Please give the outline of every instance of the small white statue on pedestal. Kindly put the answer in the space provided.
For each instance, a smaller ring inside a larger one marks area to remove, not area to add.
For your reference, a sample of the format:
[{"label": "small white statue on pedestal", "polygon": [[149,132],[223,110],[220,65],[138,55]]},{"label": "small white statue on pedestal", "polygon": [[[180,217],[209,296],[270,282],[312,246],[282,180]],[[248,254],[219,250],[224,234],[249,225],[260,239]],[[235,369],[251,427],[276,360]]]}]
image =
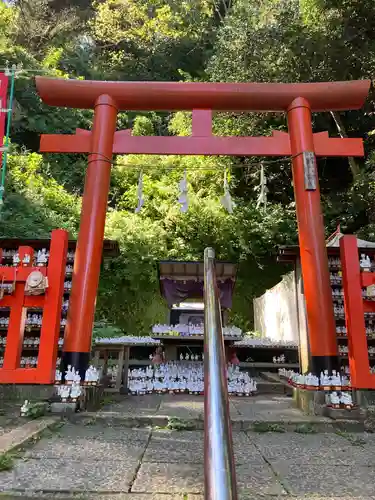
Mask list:
[{"label": "small white statue on pedestal", "polygon": [[337,409],[338,408],[340,407],[340,399],[335,391],[331,393],[330,398],[330,402],[332,407]]},{"label": "small white statue on pedestal", "polygon": [[99,372],[97,368],[91,365],[90,364],[91,374],[91,381],[92,385],[97,385],[99,381]]},{"label": "small white statue on pedestal", "polygon": [[25,254],[22,262],[24,266],[27,266],[30,262],[31,258],[29,254]]},{"label": "small white statue on pedestal", "polygon": [[341,395],[340,401],[342,405],[344,405],[346,409],[350,409],[353,408],[353,403],[351,394],[347,392],[342,392]]},{"label": "small white statue on pedestal", "polygon": [[80,384],[75,382],[71,387],[70,394],[71,399],[75,402],[82,393],[82,390]]},{"label": "small white statue on pedestal", "polygon": [[58,387],[58,395],[61,397],[62,401],[62,402],[66,402],[69,397],[70,393],[70,386],[64,385],[62,385]]},{"label": "small white statue on pedestal", "polygon": [[342,375],[341,379],[342,389],[346,389],[350,387],[350,381],[347,375]]},{"label": "small white statue on pedestal", "polygon": [[183,361],[184,359],[184,357],[182,353],[180,355],[180,361]]},{"label": "small white statue on pedestal", "polygon": [[24,403],[21,408],[20,411],[21,416],[23,417],[27,416],[27,415],[29,408],[29,401],[27,400],[25,400]]},{"label": "small white statue on pedestal", "polygon": [[361,253],[360,266],[363,272],[370,272],[371,270],[371,263],[370,258],[366,255]]},{"label": "small white statue on pedestal", "polygon": [[68,384],[72,384],[74,379],[74,367],[73,370],[71,365],[68,365],[68,368],[66,372],[65,373],[65,383]]},{"label": "small white statue on pedestal", "polygon": [[81,378],[78,370],[74,372],[73,382],[76,384],[80,384],[81,382]]},{"label": "small white statue on pedestal", "polygon": [[20,258],[18,253],[15,253],[13,257],[13,266],[19,266],[20,262]]},{"label": "small white statue on pedestal", "polygon": [[93,380],[92,379],[92,367],[91,364],[87,370],[86,369],[85,375],[85,379],[84,381],[86,385],[91,385]]},{"label": "small white statue on pedestal", "polygon": [[58,369],[56,369],[55,376],[55,384],[61,384],[62,376],[62,374],[60,370]]},{"label": "small white statue on pedestal", "polygon": [[47,256],[47,252],[45,248],[41,249],[43,250],[37,252],[37,265],[40,266],[46,266],[48,260]]},{"label": "small white statue on pedestal", "polygon": [[332,372],[331,381],[331,385],[337,390],[341,390],[341,385],[342,385],[340,376],[334,369]]},{"label": "small white statue on pedestal", "polygon": [[328,370],[324,370],[324,374],[323,372],[321,372],[320,377],[320,386],[322,386],[324,390],[329,390],[331,386],[331,382],[330,378],[328,374]]}]

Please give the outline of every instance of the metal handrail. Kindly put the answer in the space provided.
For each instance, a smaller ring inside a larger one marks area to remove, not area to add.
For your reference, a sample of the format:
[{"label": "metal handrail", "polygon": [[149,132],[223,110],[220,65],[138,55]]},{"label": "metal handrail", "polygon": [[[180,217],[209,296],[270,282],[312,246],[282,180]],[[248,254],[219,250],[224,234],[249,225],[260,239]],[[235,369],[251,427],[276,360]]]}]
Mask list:
[{"label": "metal handrail", "polygon": [[215,267],[215,251],[211,248],[206,248],[204,254],[204,289],[205,323],[204,348],[204,408],[205,422],[204,426],[205,432],[204,437],[205,441],[204,458],[205,480],[205,500],[237,500],[237,490],[234,459],[227,384],[226,364],[222,326],[220,299],[217,285]]}]

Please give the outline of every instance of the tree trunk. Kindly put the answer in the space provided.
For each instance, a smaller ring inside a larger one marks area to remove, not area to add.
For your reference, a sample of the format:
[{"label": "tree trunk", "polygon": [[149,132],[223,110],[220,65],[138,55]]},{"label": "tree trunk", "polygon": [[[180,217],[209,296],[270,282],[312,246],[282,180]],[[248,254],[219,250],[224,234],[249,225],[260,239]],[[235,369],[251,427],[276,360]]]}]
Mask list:
[{"label": "tree trunk", "polygon": [[[347,138],[348,136],[344,125],[340,115],[338,111],[332,111],[330,112],[334,120],[339,134],[341,138]],[[360,170],[359,166],[355,158],[353,157],[348,157],[348,160],[349,164],[353,177],[355,177],[359,174]]]}]

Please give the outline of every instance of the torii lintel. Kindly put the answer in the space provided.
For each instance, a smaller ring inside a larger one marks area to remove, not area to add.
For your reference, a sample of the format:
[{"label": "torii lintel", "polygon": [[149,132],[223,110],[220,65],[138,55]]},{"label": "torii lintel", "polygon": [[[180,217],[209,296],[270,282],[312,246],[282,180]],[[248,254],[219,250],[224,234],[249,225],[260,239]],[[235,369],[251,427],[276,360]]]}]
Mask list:
[{"label": "torii lintel", "polygon": [[[132,136],[130,129],[119,131],[114,134],[113,149],[113,154],[144,154],[167,155],[220,155],[243,156],[291,156],[291,148],[289,134],[281,131],[274,131],[271,137],[224,137],[212,135],[212,112],[208,110],[193,110],[193,117],[192,136],[188,137],[150,136]],[[46,134],[41,137],[40,151],[55,153],[95,153],[92,147],[92,132],[77,128],[75,135],[61,134]],[[359,157],[364,155],[362,139],[352,138],[329,138],[327,131],[313,134],[315,156],[344,156]]]}]

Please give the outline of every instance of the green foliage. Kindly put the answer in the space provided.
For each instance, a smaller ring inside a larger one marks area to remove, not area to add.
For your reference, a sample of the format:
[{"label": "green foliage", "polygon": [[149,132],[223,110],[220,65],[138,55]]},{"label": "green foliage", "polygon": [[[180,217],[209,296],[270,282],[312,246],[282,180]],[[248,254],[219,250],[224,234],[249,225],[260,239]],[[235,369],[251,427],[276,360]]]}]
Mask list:
[{"label": "green foliage", "polygon": [[303,424],[297,425],[294,432],[301,434],[313,434],[317,433],[317,431],[315,427],[311,424],[307,423],[308,424]]},{"label": "green foliage", "polygon": [[99,321],[95,322],[93,332],[93,337],[94,339],[99,338],[110,338],[119,337],[123,335],[123,333],[121,329],[111,324],[104,320]]},{"label": "green foliage", "polygon": [[27,417],[31,419],[36,419],[42,416],[46,415],[46,414],[49,410],[48,405],[49,407],[48,403],[42,402],[29,402],[27,407],[27,411],[25,415]]},{"label": "green foliage", "polygon": [[12,456],[8,453],[5,453],[0,455],[0,471],[7,471],[12,469],[14,465],[14,460]]},{"label": "green foliage", "polygon": [[178,418],[179,417],[168,417],[168,420],[167,429],[175,431],[180,431],[193,430],[195,427],[194,422],[190,422],[186,420]]},{"label": "green foliage", "polygon": [[0,233],[4,237],[47,237],[52,229],[59,228],[68,229],[73,235],[77,233],[81,203],[78,198],[66,192],[48,172],[48,165],[43,162],[43,157],[36,153],[21,153],[9,155],[9,175],[4,205],[1,213],[2,221]]},{"label": "green foliage", "polygon": [[279,433],[283,433],[286,431],[285,427],[281,424],[275,423],[271,423],[262,421],[263,422],[255,422],[253,423],[252,428],[253,432],[263,433],[272,432]]},{"label": "green foliage", "polygon": [[212,29],[216,23],[211,1],[205,0],[151,0],[129,0],[125,3],[114,0],[107,0],[102,2],[94,2],[95,14],[91,22],[91,35],[99,49],[96,55],[101,65],[111,77],[116,79],[121,74],[127,73],[127,79],[174,80],[179,79],[179,70],[195,74],[199,72],[206,56],[205,49],[209,48],[212,38]]}]

